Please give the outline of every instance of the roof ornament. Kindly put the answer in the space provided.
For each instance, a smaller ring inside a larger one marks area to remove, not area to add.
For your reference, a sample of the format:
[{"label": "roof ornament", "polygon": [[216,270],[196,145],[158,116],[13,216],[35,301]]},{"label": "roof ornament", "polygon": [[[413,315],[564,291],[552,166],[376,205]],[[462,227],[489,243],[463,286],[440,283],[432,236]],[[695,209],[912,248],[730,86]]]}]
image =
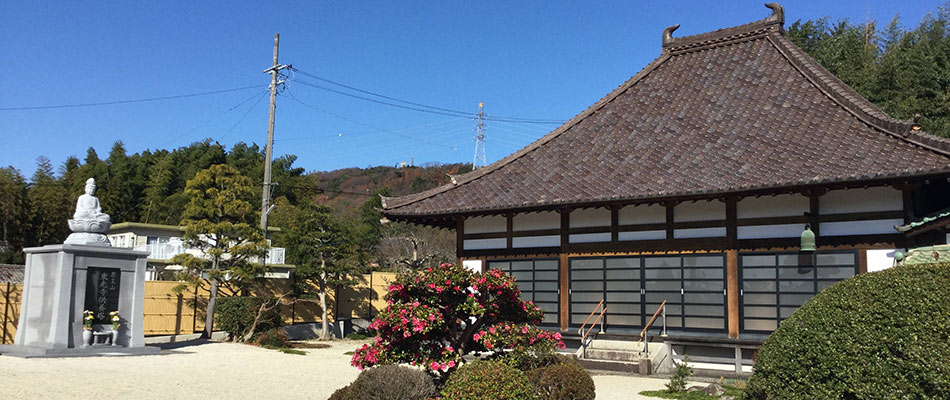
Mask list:
[{"label": "roof ornament", "polygon": [[774,2],[772,3],[768,3],[764,5],[773,11],[772,15],[766,19],[769,21],[773,21],[781,25],[784,25],[785,20],[785,16],[784,9],[780,4]]},{"label": "roof ornament", "polygon": [[449,177],[452,184],[453,185],[458,185],[458,183],[455,175],[449,174],[445,174]]},{"label": "roof ornament", "polygon": [[922,117],[922,115],[918,113],[913,115],[913,122],[910,128],[914,131],[920,131],[921,129],[920,120]]},{"label": "roof ornament", "polygon": [[667,46],[671,44],[673,40],[672,33],[680,27],[680,24],[676,24],[668,27],[663,30],[662,37],[662,46]]}]

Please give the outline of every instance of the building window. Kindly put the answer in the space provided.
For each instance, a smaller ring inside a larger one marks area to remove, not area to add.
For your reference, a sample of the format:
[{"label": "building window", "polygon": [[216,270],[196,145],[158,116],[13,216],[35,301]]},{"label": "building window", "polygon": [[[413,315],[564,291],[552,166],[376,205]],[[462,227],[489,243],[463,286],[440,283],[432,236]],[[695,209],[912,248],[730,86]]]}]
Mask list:
[{"label": "building window", "polygon": [[517,282],[523,300],[532,301],[545,312],[541,325],[558,325],[559,317],[559,261],[555,259],[524,259],[522,260],[497,260],[488,261],[488,269],[498,269],[512,276]]},{"label": "building window", "polygon": [[840,281],[858,274],[857,251],[843,251],[839,252],[821,252],[816,255],[816,262],[814,267],[799,266],[798,253],[742,254],[739,258],[741,309],[741,330],[752,332],[770,332],[776,329],[781,321],[787,318],[798,308],[820,291]]}]

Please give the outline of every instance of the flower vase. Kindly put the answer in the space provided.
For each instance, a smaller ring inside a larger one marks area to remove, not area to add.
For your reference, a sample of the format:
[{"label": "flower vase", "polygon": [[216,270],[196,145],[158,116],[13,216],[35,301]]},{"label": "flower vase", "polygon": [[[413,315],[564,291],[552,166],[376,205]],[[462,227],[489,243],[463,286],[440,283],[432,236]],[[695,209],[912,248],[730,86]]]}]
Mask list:
[{"label": "flower vase", "polygon": [[93,334],[91,330],[83,328],[82,333],[82,347],[84,348],[91,344],[91,341],[93,337]]},{"label": "flower vase", "polygon": [[113,329],[111,333],[111,346],[115,346],[117,345],[118,333],[119,333],[118,329]]}]

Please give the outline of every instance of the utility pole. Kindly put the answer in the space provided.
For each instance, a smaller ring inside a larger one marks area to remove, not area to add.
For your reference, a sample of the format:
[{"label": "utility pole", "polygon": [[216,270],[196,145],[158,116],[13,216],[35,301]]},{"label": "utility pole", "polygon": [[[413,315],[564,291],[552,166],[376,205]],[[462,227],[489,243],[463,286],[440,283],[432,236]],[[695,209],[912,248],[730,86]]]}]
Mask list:
[{"label": "utility pole", "polygon": [[477,122],[476,127],[477,130],[475,152],[472,167],[473,170],[479,167],[478,162],[480,159],[482,168],[486,165],[484,129],[484,114],[483,103],[479,101],[479,111],[475,118]]},{"label": "utility pole", "polygon": [[264,70],[263,73],[271,73],[269,119],[267,139],[265,150],[265,159],[263,183],[262,206],[260,225],[266,240],[268,223],[268,215],[271,210],[272,206],[270,206],[271,192],[272,157],[276,102],[276,97],[279,85],[283,84],[284,80],[280,80],[280,70],[291,67],[288,65],[280,65],[278,62],[279,34],[275,34],[274,40],[273,61],[272,67]]}]

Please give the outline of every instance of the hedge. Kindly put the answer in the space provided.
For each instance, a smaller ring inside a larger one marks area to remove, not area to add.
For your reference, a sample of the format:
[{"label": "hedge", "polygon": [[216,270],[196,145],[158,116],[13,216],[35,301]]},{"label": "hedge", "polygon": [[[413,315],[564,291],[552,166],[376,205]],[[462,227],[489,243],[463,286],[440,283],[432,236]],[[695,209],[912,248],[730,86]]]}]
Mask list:
[{"label": "hedge", "polygon": [[825,289],[801,307],[770,336],[760,349],[753,374],[745,392],[745,399],[861,399],[948,398],[950,394],[950,274],[950,264],[903,266],[850,278]]}]

